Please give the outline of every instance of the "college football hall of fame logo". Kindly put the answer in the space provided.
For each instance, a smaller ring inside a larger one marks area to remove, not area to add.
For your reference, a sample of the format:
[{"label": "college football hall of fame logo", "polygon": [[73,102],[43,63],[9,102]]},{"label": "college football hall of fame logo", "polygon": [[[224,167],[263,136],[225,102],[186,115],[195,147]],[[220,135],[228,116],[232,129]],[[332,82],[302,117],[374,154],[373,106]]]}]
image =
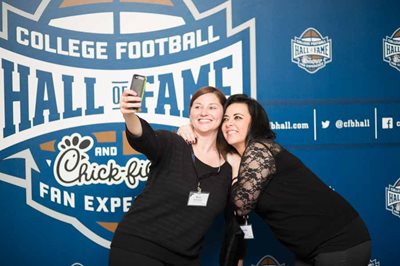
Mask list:
[{"label": "college football hall of fame logo", "polygon": [[392,35],[391,37],[386,36],[386,39],[383,39],[383,60],[388,63],[389,63],[389,65],[400,71],[400,28],[398,28]]},{"label": "college football hall of fame logo", "polygon": [[277,259],[270,255],[266,255],[259,260],[256,265],[251,265],[254,266],[284,266],[287,264],[283,263],[284,264],[279,263]]},{"label": "college football hall of fame logo", "polygon": [[390,186],[385,188],[386,194],[386,209],[392,213],[394,215],[399,217],[400,219],[400,178],[392,185],[388,185]]},{"label": "college football hall of fame logo", "polygon": [[379,261],[375,259],[371,260],[370,259],[368,266],[380,266],[380,261]]},{"label": "college football hall of fame logo", "polygon": [[312,74],[323,68],[332,61],[332,41],[328,37],[324,37],[314,28],[308,28],[302,33],[300,37],[296,37],[291,40],[291,54],[292,62],[297,64],[299,67]]},{"label": "college football hall of fame logo", "polygon": [[19,1],[1,1],[0,56],[0,100],[0,181],[25,191],[27,205],[48,216],[71,225],[84,235],[99,245],[108,248],[117,224],[143,186],[148,174],[150,163],[145,156],[130,148],[124,136],[125,125],[119,109],[120,96],[124,89],[128,89],[133,73],[147,76],[146,90],[143,97],[141,116],[156,128],[173,129],[187,122],[189,101],[194,91],[203,86],[210,85],[220,88],[227,96],[237,93],[244,93],[256,97],[256,75],[255,18],[238,25],[233,25],[232,1],[226,1],[210,8],[210,2],[203,6],[190,0],[164,0],[106,1],[99,0]]}]

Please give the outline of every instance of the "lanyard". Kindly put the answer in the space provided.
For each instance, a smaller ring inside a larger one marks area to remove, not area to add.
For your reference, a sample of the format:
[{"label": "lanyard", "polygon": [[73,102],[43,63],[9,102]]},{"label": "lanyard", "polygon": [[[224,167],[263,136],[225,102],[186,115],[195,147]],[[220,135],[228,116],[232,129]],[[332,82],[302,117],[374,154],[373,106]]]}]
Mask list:
[{"label": "lanyard", "polygon": [[196,162],[196,158],[193,149],[192,145],[191,147],[191,151],[192,161],[193,168],[196,176],[197,186],[197,192],[199,192],[199,194],[202,190],[201,189],[201,179],[203,179],[216,175],[218,175],[220,172],[221,165],[219,165],[217,172],[205,174],[201,176],[203,177],[200,179],[195,163]]}]

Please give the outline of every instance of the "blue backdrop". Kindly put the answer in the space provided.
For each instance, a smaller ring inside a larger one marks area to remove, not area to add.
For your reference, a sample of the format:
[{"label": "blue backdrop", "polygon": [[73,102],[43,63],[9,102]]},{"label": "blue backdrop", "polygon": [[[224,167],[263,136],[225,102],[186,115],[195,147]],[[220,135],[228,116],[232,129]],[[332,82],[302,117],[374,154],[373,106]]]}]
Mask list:
[{"label": "blue backdrop", "polygon": [[[0,0],[0,207],[2,211],[0,223],[2,265],[107,265],[108,249],[116,225],[144,184],[147,174],[148,160],[128,146],[123,134],[124,124],[118,108],[121,92],[128,87],[133,72],[148,76],[142,116],[156,128],[174,129],[187,122],[189,100],[192,93],[200,87],[209,84],[216,86],[226,94],[245,93],[258,99],[266,109],[279,141],[299,157],[331,187],[351,202],[365,221],[372,236],[373,252],[370,265],[397,265],[400,213],[400,24],[398,13],[400,3],[395,0],[318,1],[314,0],[230,0],[226,1],[174,0],[98,1],[46,0],[20,1]],[[256,238],[250,241],[245,266],[278,265],[293,265],[293,256],[275,238],[257,216],[251,216]],[[207,235],[202,260],[204,265],[217,265],[223,219],[219,217]]]}]

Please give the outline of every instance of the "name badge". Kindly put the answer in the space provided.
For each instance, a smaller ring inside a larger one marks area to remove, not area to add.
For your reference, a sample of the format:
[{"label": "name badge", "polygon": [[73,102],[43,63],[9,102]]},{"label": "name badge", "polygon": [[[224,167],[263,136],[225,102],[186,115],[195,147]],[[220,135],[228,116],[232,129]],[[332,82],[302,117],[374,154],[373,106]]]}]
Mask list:
[{"label": "name badge", "polygon": [[251,224],[249,225],[250,224],[245,224],[240,226],[244,234],[244,239],[254,239],[254,236]]},{"label": "name badge", "polygon": [[208,199],[209,197],[209,193],[207,192],[201,192],[191,191],[189,194],[187,205],[190,206],[198,206],[203,207],[207,206]]}]

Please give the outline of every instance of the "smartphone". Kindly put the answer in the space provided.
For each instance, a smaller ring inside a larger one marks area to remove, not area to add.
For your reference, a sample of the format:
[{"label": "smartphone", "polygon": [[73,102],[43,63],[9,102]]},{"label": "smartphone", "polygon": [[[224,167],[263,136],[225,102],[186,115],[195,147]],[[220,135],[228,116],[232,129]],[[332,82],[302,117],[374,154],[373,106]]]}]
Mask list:
[{"label": "smartphone", "polygon": [[[140,96],[142,99],[145,90],[146,84],[146,76],[141,75],[137,74],[134,74],[131,82],[130,89],[136,92],[138,96]],[[141,108],[139,108],[138,111],[141,111]]]}]

